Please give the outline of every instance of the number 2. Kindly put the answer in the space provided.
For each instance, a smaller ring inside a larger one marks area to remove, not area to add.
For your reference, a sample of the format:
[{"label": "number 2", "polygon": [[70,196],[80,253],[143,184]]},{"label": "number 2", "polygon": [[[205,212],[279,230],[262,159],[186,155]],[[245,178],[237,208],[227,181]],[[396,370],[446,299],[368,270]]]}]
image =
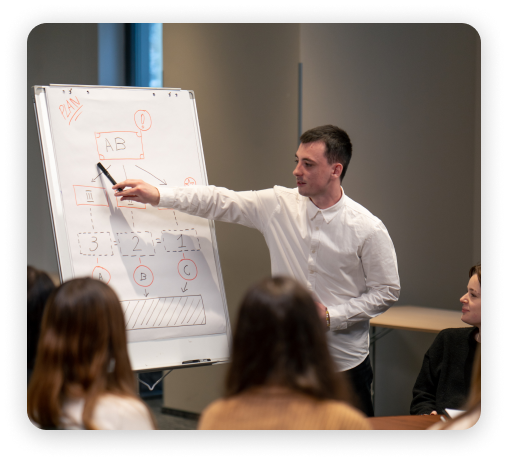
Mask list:
[{"label": "number 2", "polygon": [[139,237],[137,236],[133,236],[133,240],[135,237],[137,240],[137,242],[133,250],[134,251],[141,251],[141,249],[138,249],[137,246],[139,243]]}]

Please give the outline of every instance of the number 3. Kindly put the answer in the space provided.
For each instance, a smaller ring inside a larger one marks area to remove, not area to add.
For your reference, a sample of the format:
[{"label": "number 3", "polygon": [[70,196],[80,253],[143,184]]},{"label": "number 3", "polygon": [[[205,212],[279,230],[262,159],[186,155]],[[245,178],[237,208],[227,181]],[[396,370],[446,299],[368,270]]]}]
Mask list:
[{"label": "number 3", "polygon": [[93,252],[96,251],[98,247],[97,238],[98,237],[92,236],[92,239],[94,239],[93,242],[94,243],[96,244],[96,248],[95,249],[91,249],[91,248],[88,250]]}]

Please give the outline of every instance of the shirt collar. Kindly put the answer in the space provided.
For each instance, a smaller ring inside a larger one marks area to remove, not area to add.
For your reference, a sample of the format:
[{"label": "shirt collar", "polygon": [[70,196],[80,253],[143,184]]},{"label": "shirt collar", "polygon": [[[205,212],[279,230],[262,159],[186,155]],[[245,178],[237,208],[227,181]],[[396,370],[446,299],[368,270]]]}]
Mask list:
[{"label": "shirt collar", "polygon": [[319,212],[321,212],[326,223],[328,224],[338,213],[344,205],[346,198],[343,188],[341,186],[342,195],[339,201],[330,207],[326,209],[321,209],[316,206],[308,197],[307,200],[307,215],[312,222]]}]

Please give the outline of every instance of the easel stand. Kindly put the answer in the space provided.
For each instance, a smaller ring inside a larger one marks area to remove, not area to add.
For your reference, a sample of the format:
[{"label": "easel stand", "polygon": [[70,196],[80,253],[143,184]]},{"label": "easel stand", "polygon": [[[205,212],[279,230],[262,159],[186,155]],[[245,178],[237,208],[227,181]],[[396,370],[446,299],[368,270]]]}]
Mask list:
[{"label": "easel stand", "polygon": [[170,369],[158,380],[151,386],[150,385],[139,378],[139,373],[138,376],[138,381],[142,384],[146,386],[149,390],[149,391],[153,391],[156,386],[172,371],[174,370],[172,369]]}]

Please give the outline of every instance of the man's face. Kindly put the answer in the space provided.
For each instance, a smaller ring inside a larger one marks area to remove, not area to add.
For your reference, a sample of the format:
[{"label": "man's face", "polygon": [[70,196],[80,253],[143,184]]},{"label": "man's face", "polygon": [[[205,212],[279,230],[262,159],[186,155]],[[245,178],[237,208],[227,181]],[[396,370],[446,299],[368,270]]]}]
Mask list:
[{"label": "man's face", "polygon": [[326,149],[326,144],[322,141],[300,144],[295,157],[296,167],[292,173],[296,177],[298,190],[301,195],[312,198],[318,198],[326,194],[331,181],[335,181],[342,171],[342,165],[337,163],[333,164],[329,164],[325,155]]},{"label": "man's face", "polygon": [[462,303],[462,315],[461,320],[467,324],[479,327],[481,324],[481,286],[476,273],[470,279],[467,288],[467,293],[460,298],[460,302]]}]

